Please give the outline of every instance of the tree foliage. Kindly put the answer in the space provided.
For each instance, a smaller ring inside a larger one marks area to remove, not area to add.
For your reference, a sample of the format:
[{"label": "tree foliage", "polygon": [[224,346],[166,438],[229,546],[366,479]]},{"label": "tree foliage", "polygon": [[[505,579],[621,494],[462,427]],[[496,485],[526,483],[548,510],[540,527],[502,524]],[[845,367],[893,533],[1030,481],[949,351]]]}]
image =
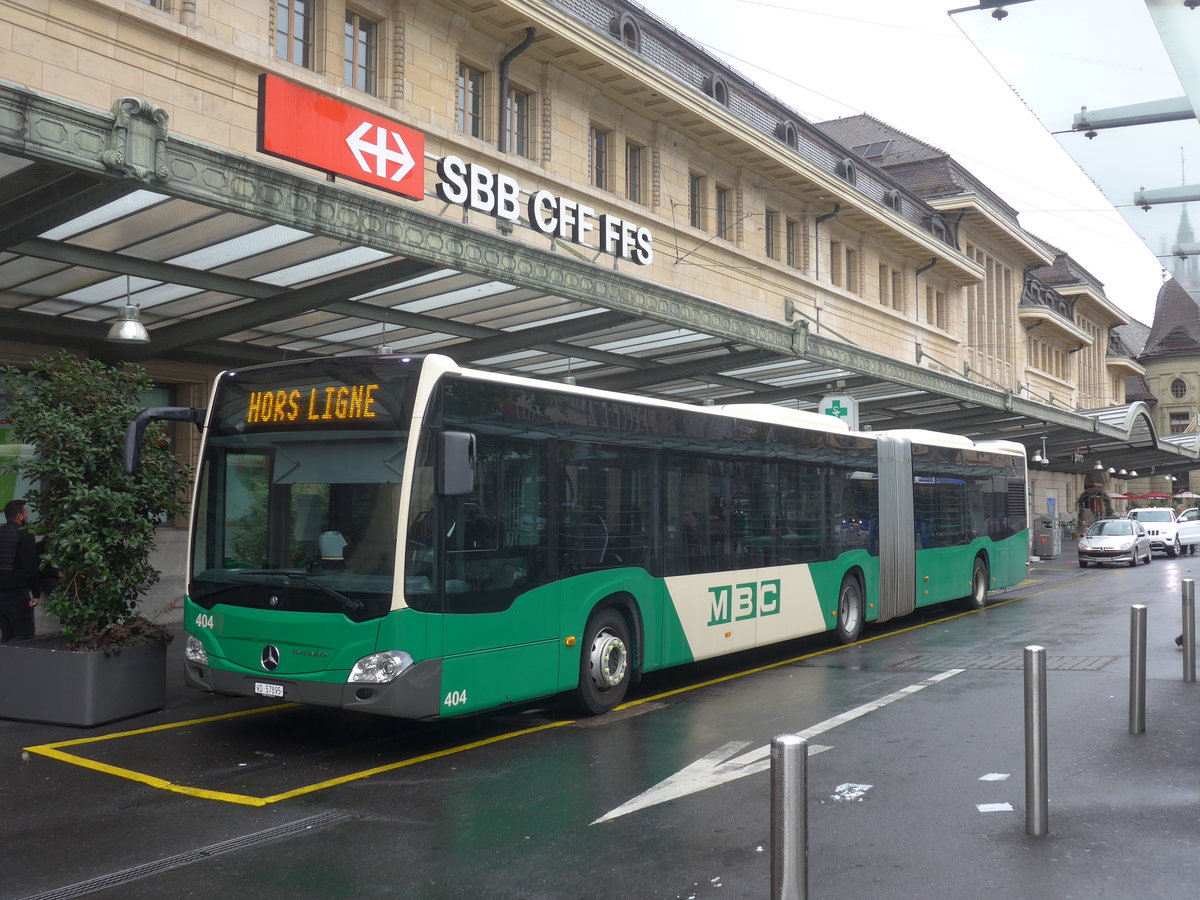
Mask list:
[{"label": "tree foliage", "polygon": [[13,392],[10,411],[16,438],[35,447],[34,457],[13,463],[35,486],[26,498],[37,514],[31,530],[45,536],[41,560],[60,575],[47,603],[48,610],[59,618],[65,632],[81,644],[101,646],[110,641],[144,642],[144,629],[133,620],[139,599],[160,577],[150,561],[156,525],[162,517],[182,514],[186,507],[184,491],[191,474],[170,452],[161,423],[147,429],[139,470],[130,477],[123,470],[123,448],[126,425],[140,410],[137,400],[153,386],[141,367],[127,362],[114,367],[63,352],[34,360],[28,372],[9,367],[2,371]]}]

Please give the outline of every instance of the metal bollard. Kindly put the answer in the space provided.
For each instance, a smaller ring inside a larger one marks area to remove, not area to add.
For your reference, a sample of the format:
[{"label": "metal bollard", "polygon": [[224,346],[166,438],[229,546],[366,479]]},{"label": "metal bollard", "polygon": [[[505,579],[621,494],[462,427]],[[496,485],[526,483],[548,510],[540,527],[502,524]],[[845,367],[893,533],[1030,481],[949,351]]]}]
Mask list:
[{"label": "metal bollard", "polygon": [[807,764],[808,742],[797,735],[781,735],[773,738],[771,747],[771,900],[808,900]]},{"label": "metal bollard", "polygon": [[1136,604],[1131,606],[1129,725],[1129,734],[1140,734],[1145,732],[1146,655],[1147,638],[1146,633],[1147,609],[1146,605]]},{"label": "metal bollard", "polygon": [[1183,682],[1196,682],[1195,609],[1195,585],[1194,580],[1189,578],[1182,581],[1182,637],[1183,659]]},{"label": "metal bollard", "polygon": [[1026,818],[1026,834],[1043,837],[1048,831],[1048,789],[1046,683],[1046,652],[1042,646],[1026,646],[1024,654],[1025,746]]}]

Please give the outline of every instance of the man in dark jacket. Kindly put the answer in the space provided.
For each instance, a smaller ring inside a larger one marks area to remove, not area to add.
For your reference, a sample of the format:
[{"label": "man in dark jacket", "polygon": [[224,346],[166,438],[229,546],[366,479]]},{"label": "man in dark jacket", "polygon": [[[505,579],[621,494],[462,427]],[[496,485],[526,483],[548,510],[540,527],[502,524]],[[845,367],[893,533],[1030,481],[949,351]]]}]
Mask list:
[{"label": "man in dark jacket", "polygon": [[34,537],[24,529],[29,519],[28,508],[24,500],[17,499],[7,503],[4,509],[6,521],[0,528],[0,643],[16,640],[28,640],[34,637],[34,622],[33,609],[38,603],[40,591],[38,556]]}]

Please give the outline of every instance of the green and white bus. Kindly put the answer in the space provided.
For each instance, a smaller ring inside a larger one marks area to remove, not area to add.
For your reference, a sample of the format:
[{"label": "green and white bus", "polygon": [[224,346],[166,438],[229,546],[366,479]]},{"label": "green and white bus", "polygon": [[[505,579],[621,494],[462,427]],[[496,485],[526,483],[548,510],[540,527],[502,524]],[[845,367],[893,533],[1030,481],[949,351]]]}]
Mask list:
[{"label": "green and white bus", "polygon": [[130,429],[128,457],[147,418],[196,418],[205,432],[192,511],[184,662],[189,686],[223,694],[267,697],[417,719],[455,716],[569,691],[590,714],[611,710],[642,673],[835,629],[842,642],[857,641],[864,626],[957,598],[981,608],[992,590],[1024,579],[1029,551],[1024,447],[922,431],[853,433],[834,418],[764,405],[696,406],[462,368],[443,355],[331,358],[227,371],[217,378],[209,410],[150,409]]}]

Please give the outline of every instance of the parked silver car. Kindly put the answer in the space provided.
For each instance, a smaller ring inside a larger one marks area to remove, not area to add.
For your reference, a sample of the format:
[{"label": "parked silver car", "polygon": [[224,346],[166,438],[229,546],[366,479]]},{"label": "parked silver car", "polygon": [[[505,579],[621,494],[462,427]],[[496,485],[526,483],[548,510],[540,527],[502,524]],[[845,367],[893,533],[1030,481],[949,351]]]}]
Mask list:
[{"label": "parked silver car", "polygon": [[1079,566],[1084,569],[1091,563],[1127,562],[1131,567],[1136,566],[1140,561],[1148,563],[1152,560],[1151,540],[1141,523],[1135,519],[1123,518],[1103,518],[1097,520],[1080,539],[1078,545]]}]

